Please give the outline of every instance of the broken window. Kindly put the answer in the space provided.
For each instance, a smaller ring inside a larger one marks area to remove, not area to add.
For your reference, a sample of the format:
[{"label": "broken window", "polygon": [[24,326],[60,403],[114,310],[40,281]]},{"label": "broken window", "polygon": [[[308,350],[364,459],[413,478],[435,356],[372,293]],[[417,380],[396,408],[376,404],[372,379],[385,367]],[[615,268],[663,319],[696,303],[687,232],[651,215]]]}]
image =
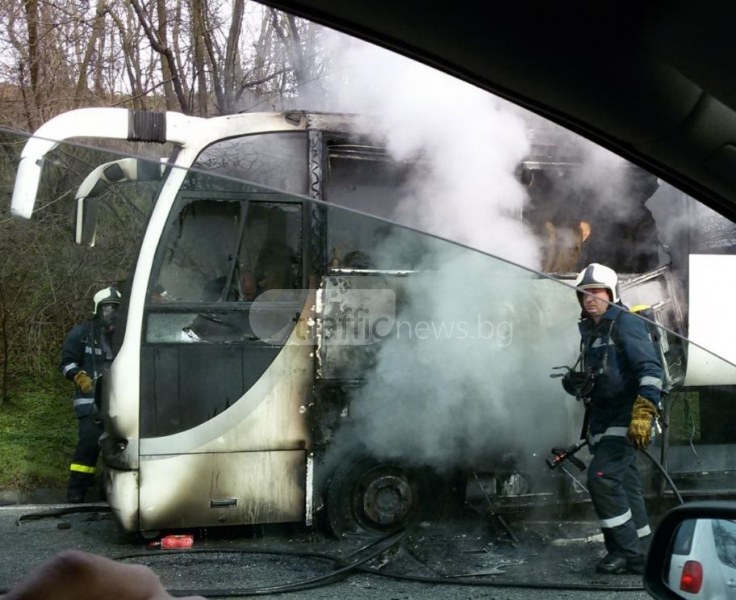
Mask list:
[{"label": "broken window", "polygon": [[[226,197],[211,196],[203,198],[182,198],[180,210],[171,221],[158,260],[158,273],[149,292],[148,342],[234,341],[252,334],[248,321],[248,313],[238,306],[244,303],[251,303],[267,291],[300,290],[304,283],[302,264],[302,204],[298,202],[275,202],[267,200],[242,200]],[[272,293],[267,302],[278,298]]]}]

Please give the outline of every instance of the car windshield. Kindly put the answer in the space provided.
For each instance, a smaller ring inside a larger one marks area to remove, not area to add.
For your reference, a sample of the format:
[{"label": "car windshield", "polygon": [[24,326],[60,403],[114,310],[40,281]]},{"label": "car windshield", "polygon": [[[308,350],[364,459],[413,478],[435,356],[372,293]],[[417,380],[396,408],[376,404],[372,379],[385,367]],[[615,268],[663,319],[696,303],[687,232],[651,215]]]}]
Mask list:
[{"label": "car windshield", "polygon": [[[216,598],[299,590],[304,598],[333,593],[352,597],[455,596],[501,586],[510,597],[590,597],[590,591],[623,591],[645,598],[636,561],[662,512],[682,499],[728,494],[734,487],[736,360],[728,301],[736,252],[736,224],[651,173],[520,107],[407,58],[254,2],[191,2],[146,4],[133,0],[92,8],[33,3],[0,9],[14,26],[3,39],[3,94],[9,107],[1,116],[0,309],[0,527],[11,551],[0,565],[0,587],[11,588],[33,567],[64,548],[86,551],[153,568],[168,591]],[[610,437],[630,454],[625,491],[640,500],[629,511],[606,507],[595,451]],[[636,553],[599,570],[620,539],[610,532],[630,521]],[[714,520],[718,557],[732,566],[733,523]],[[678,554],[688,554],[695,533],[681,529]],[[645,424],[631,434],[635,411]]]}]

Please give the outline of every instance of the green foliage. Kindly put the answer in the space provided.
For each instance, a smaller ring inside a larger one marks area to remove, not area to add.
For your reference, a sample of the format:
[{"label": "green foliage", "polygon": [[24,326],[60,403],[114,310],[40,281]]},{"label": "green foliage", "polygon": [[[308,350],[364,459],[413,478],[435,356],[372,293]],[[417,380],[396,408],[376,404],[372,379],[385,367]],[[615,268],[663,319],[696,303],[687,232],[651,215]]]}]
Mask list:
[{"label": "green foliage", "polygon": [[[14,397],[18,381],[56,367],[64,338],[73,325],[89,317],[92,309],[92,296],[98,290],[126,278],[136,253],[138,238],[150,210],[157,181],[111,186],[100,194],[99,233],[96,245],[92,249],[74,244],[75,193],[88,174],[101,164],[120,159],[120,154],[90,148],[65,144],[48,154],[39,186],[36,207],[31,221],[16,221],[7,217],[9,207],[0,207],[0,405]],[[13,188],[18,155],[25,141],[25,136],[6,134],[0,136],[0,145],[8,151],[0,155],[0,193],[9,199]]]},{"label": "green foliage", "polygon": [[701,435],[700,401],[699,392],[677,391],[672,393],[669,399],[671,403],[670,408],[669,420],[670,424],[670,444],[678,444],[699,443]]},{"label": "green foliage", "polygon": [[151,208],[156,182],[128,185],[111,186],[100,195],[100,226],[96,247],[90,248],[75,245],[73,221],[76,190],[89,173],[100,165],[120,158],[119,154],[80,146],[62,145],[48,155],[44,167],[33,218],[29,221],[17,221],[9,217],[9,203],[20,153],[27,139],[23,135],[0,131],[0,197],[4,202],[0,207],[0,488],[28,490],[38,487],[64,487],[77,435],[77,425],[71,403],[72,387],[58,372],[59,354],[64,338],[73,325],[90,316],[94,291],[126,278],[134,258],[139,234]]},{"label": "green foliage", "polygon": [[65,488],[71,458],[76,441],[77,427],[71,401],[72,390],[69,383],[62,378],[58,371],[42,373],[38,378],[26,378],[16,382],[14,398],[0,407],[0,489],[14,489],[27,491],[40,487]]}]

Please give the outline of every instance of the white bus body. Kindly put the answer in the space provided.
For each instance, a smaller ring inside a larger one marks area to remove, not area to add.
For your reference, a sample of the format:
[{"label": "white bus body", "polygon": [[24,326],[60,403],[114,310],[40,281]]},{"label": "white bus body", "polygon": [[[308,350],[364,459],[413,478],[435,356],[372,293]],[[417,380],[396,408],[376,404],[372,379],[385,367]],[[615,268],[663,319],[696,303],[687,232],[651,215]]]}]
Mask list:
[{"label": "white bus body", "polygon": [[[309,523],[325,503],[334,529],[350,524],[377,529],[394,527],[420,514],[432,484],[455,484],[450,476],[367,456],[347,456],[343,465],[323,464],[331,436],[348,414],[350,390],[370,375],[371,354],[326,343],[326,325],[351,310],[350,299],[337,304],[325,300],[348,289],[386,292],[400,299],[407,281],[418,276],[408,264],[370,265],[371,239],[350,229],[334,205],[364,210],[388,218],[404,165],[396,165],[354,130],[361,122],[350,116],[294,112],[236,115],[205,119],[173,114],[141,114],[110,107],[65,112],[40,128],[24,147],[12,200],[13,215],[28,218],[32,215],[45,155],[61,142],[78,136],[173,144],[173,155],[161,164],[125,158],[96,167],[77,190],[77,243],[94,244],[97,195],[101,186],[148,178],[162,182],[148,222],[132,276],[124,291],[123,320],[116,357],[101,387],[101,405],[106,431],[102,444],[108,498],[118,522],[129,531],[300,521]],[[652,304],[657,321],[682,334],[686,324],[668,267],[623,277],[622,296],[629,304]],[[532,278],[530,296],[554,303],[546,308],[564,323],[574,322],[577,309],[555,279]],[[733,366],[704,352],[686,375],[695,384],[736,385]],[[570,439],[576,436],[582,411],[559,392],[560,420]],[[559,347],[559,362],[574,362],[575,330],[568,327],[565,334],[549,329]],[[676,384],[685,378],[683,347],[664,338]],[[372,180],[349,185],[360,169],[338,169],[341,160],[368,165],[382,185],[371,191]],[[699,303],[690,296],[690,327],[706,332]],[[709,257],[697,258],[689,277],[712,268]],[[549,493],[547,488],[533,485],[518,494]],[[380,225],[374,225],[369,235],[379,235]]]}]

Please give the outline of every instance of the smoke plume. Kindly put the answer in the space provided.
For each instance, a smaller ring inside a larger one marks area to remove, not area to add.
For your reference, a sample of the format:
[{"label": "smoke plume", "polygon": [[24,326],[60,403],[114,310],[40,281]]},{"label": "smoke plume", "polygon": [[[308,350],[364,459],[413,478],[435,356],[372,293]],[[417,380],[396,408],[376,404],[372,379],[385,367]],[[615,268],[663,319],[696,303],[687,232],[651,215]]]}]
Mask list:
[{"label": "smoke plume", "polygon": [[[532,453],[569,438],[574,400],[565,398],[558,381],[549,379],[552,366],[575,360],[577,304],[573,293],[520,268],[466,248],[430,241],[424,258],[414,265],[420,272],[390,284],[397,287],[398,312],[391,336],[381,341],[375,364],[362,387],[351,398],[352,427],[336,440],[332,452],[343,456],[347,445],[362,444],[375,456],[449,468],[504,454]],[[375,135],[382,139],[394,160],[417,162],[422,165],[404,198],[395,206],[393,218],[398,222],[536,270],[540,257],[537,239],[520,217],[528,197],[515,172],[530,150],[524,119],[503,101],[453,78],[383,50],[335,34],[329,55],[337,57],[328,87],[328,110],[372,115]],[[401,240],[388,237],[373,255],[402,254]]]},{"label": "smoke plume", "polygon": [[393,217],[399,223],[464,244],[532,268],[538,267],[539,258],[536,240],[519,218],[527,196],[523,187],[514,175],[515,169],[530,149],[523,120],[500,100],[454,78],[385,50],[334,33],[329,54],[336,57],[332,76],[328,81],[328,109],[337,112],[352,112],[376,117],[376,135],[384,140],[393,158],[398,161],[423,161],[422,179],[414,182],[410,195],[397,205]]}]

